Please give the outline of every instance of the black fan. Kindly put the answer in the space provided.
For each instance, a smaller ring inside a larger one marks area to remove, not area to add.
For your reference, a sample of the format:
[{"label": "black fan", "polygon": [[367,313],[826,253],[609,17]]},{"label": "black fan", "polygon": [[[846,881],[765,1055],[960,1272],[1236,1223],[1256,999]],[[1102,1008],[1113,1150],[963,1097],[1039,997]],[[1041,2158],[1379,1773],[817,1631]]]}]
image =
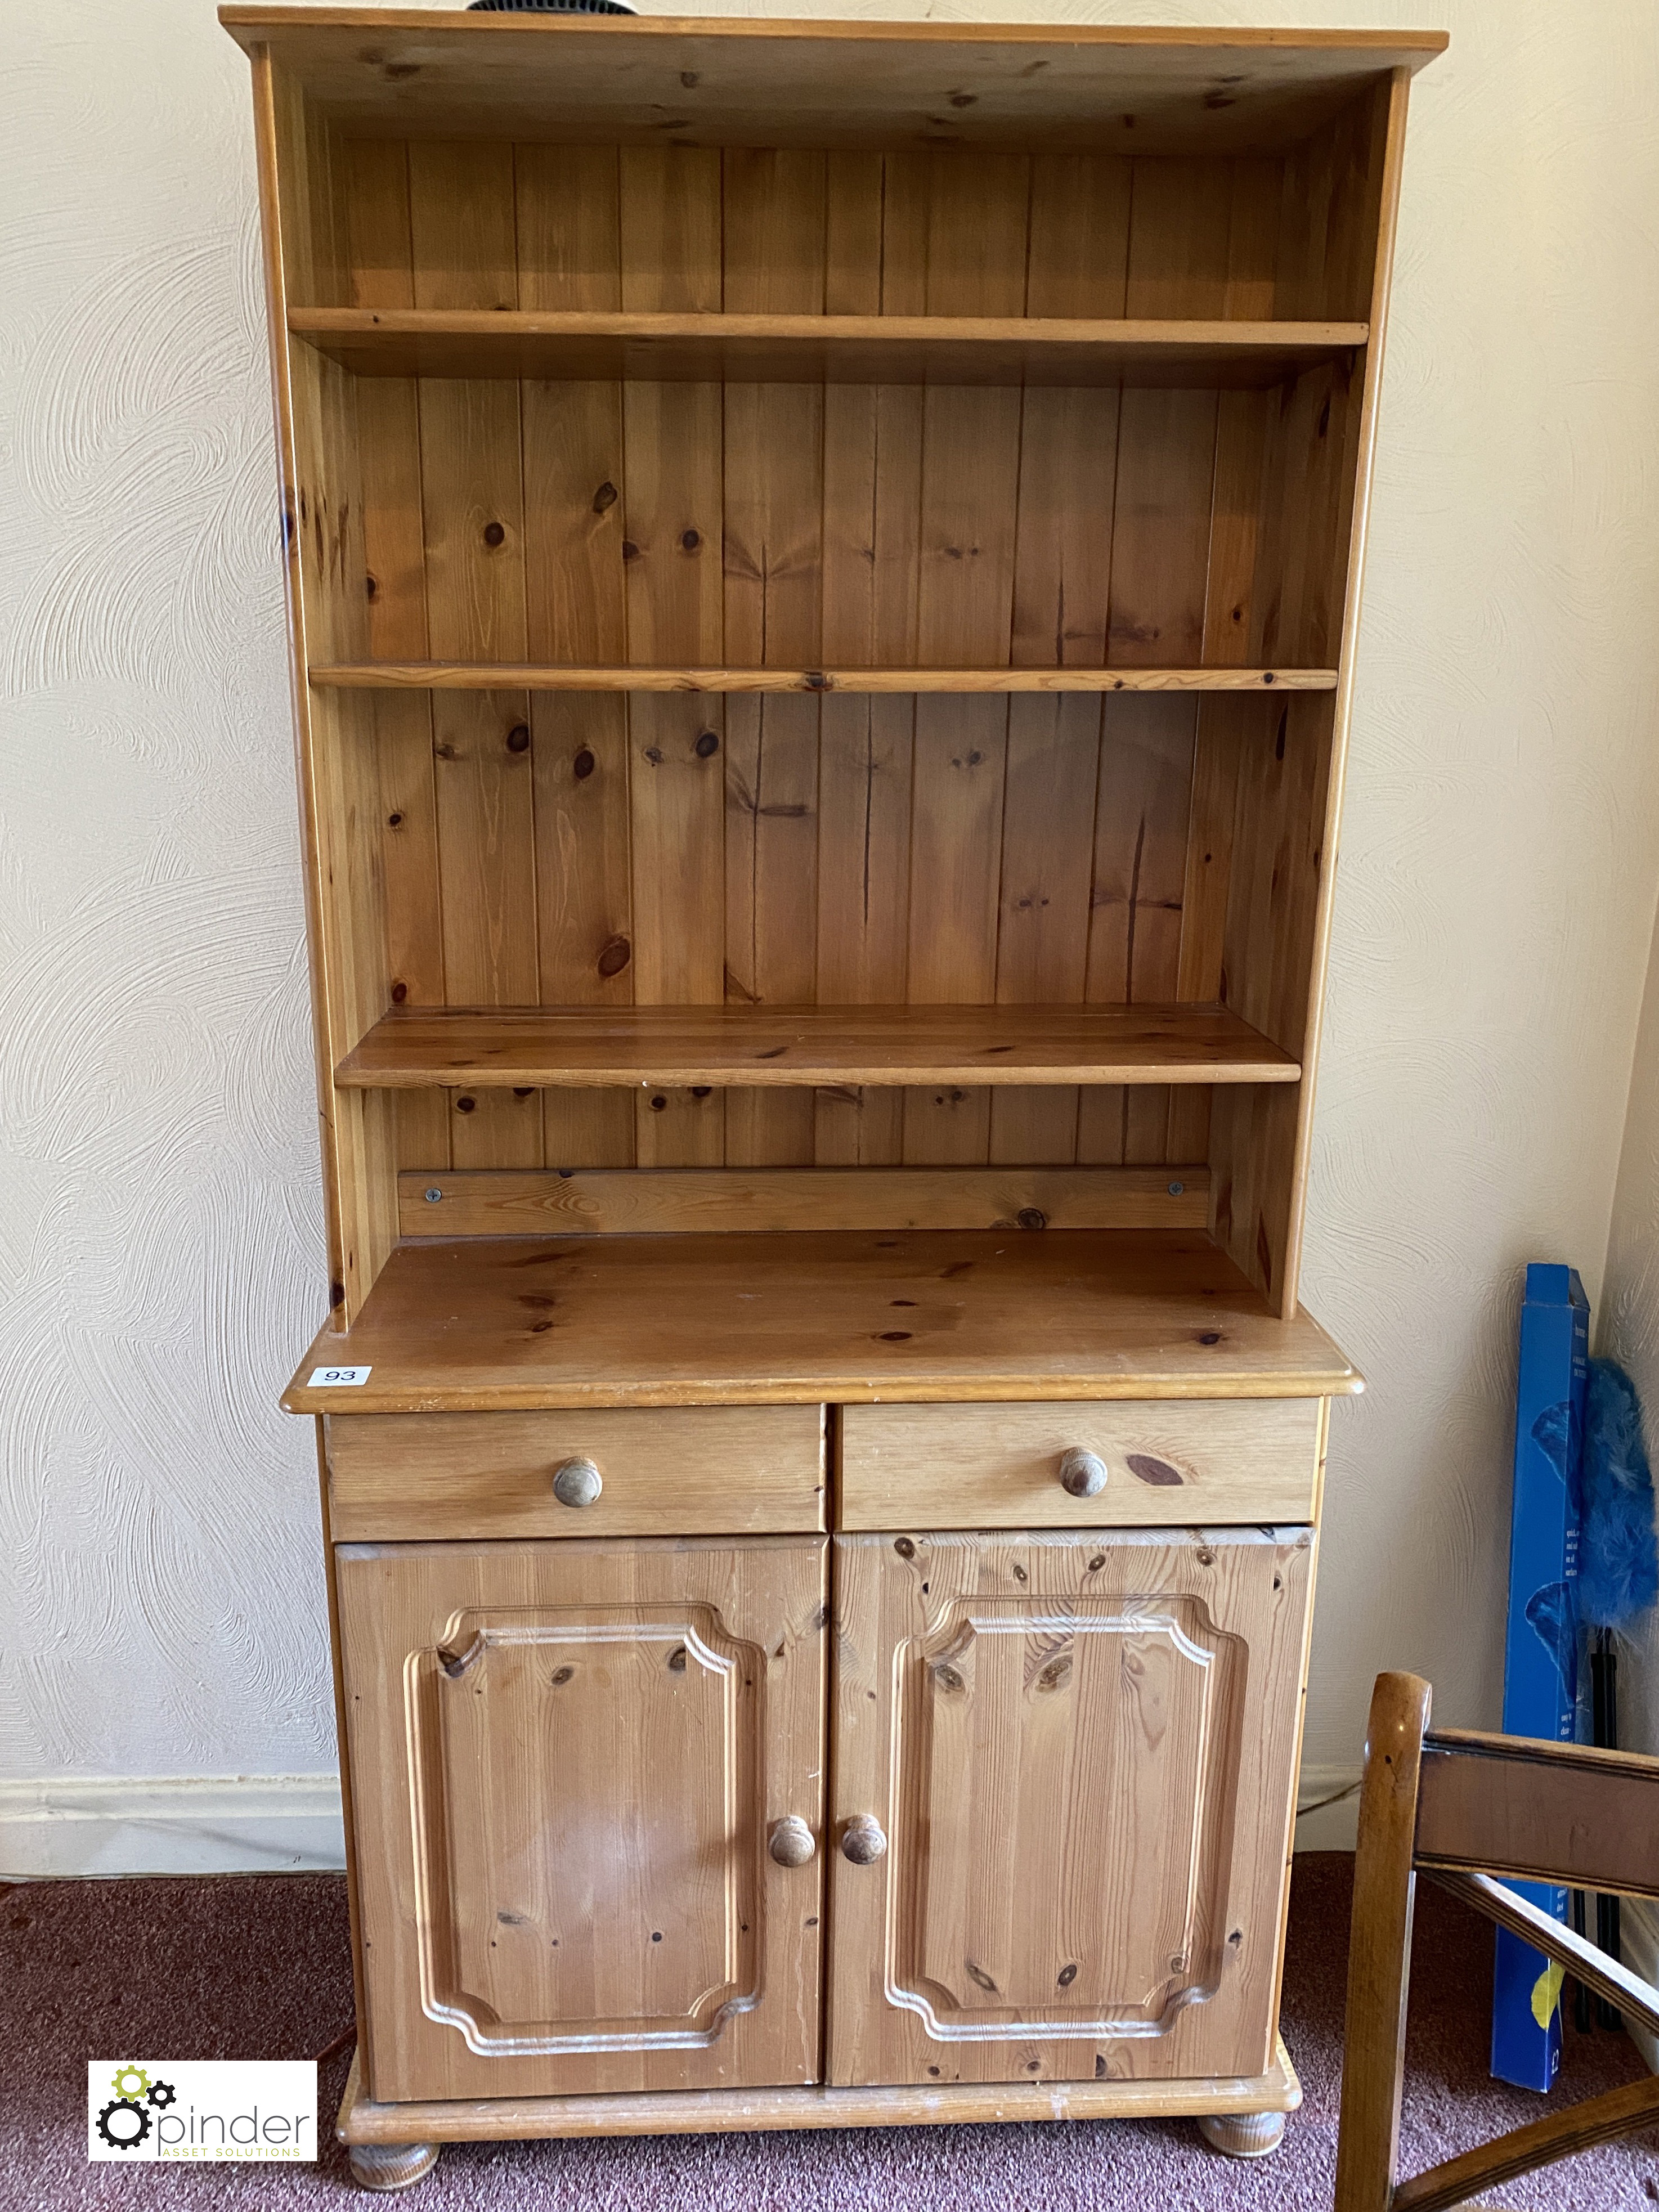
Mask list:
[{"label": "black fan", "polygon": [[617,0],[468,0],[468,12],[542,12],[626,15],[632,15],[637,11]]}]

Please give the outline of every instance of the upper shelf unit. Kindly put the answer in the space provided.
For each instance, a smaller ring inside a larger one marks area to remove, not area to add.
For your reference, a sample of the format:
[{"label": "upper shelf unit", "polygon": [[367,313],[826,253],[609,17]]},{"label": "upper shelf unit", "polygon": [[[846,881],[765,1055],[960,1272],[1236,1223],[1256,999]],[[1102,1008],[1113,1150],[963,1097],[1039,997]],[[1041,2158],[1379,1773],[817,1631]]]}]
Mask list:
[{"label": "upper shelf unit", "polygon": [[1365,323],[839,314],[634,313],[311,307],[290,310],[289,329],[354,374],[367,376],[720,382],[1264,389],[1364,347],[1369,333]]},{"label": "upper shelf unit", "polygon": [[991,1169],[1151,1173],[1205,1200],[1204,1232],[1282,1316],[1293,1316],[1316,1049],[1406,86],[1442,35],[574,16],[315,5],[228,11],[255,62],[313,889],[337,1321],[356,1316],[398,1233],[398,1175],[420,1175],[416,1234],[432,1234],[426,1191],[463,1172]]}]

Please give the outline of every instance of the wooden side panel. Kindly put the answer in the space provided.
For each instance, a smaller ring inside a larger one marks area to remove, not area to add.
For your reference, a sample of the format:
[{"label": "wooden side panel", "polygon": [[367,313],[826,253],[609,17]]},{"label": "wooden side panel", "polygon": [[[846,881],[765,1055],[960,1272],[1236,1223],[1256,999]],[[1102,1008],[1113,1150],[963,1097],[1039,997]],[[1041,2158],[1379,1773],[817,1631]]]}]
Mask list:
[{"label": "wooden side panel", "polygon": [[[325,796],[321,827],[327,850],[331,965],[331,1029],[336,1049],[354,1044],[391,1002],[385,948],[385,873],[374,822],[379,808],[372,704],[365,698],[349,705],[342,696],[310,702],[310,719]],[[359,634],[364,626],[362,580],[365,573],[353,384],[325,360],[309,355],[295,363],[291,379],[295,422],[295,508],[299,563],[308,590],[305,610],[308,640]]]},{"label": "wooden side panel", "polygon": [[834,2083],[1237,2075],[1260,2072],[1273,2051],[1285,1869],[1281,1847],[1293,1791],[1311,1532],[1174,1532],[866,1535],[836,1540],[835,1827],[872,1817],[889,1838],[886,1854],[869,1865],[832,1860],[833,1960],[829,2072]]},{"label": "wooden side panel", "polygon": [[372,714],[312,694],[305,676],[309,661],[367,647],[362,486],[354,384],[308,348],[289,349],[288,301],[342,297],[342,242],[331,202],[333,152],[293,87],[278,79],[264,57],[254,70],[255,117],[278,453],[287,541],[287,586],[299,775],[307,872],[308,932],[329,1251],[328,1314],[340,1328],[355,1320],[395,1240],[396,1120],[388,1097],[355,1099],[334,1090],[333,1067],[391,1002],[386,880],[378,832],[381,801]]},{"label": "wooden side panel", "polygon": [[[1286,160],[1282,183],[1274,312],[1295,317],[1310,303],[1358,301],[1352,313],[1372,322],[1373,341],[1364,360],[1347,360],[1303,374],[1283,393],[1273,427],[1274,458],[1261,494],[1262,579],[1259,631],[1251,646],[1291,656],[1318,653],[1328,665],[1341,651],[1363,424],[1375,405],[1367,395],[1374,386],[1386,301],[1382,290],[1373,300],[1383,218],[1391,142],[1389,88],[1378,85],[1352,103]],[[1387,228],[1390,232],[1399,164],[1395,144]]]},{"label": "wooden side panel", "polygon": [[[377,841],[385,881],[386,959],[392,1003],[436,1006],[447,1003],[430,695],[385,691],[374,696],[371,706],[380,787]],[[413,379],[360,379],[356,392],[364,538],[367,645],[374,658],[425,657],[429,650],[427,621],[417,386]],[[362,307],[414,305],[408,152],[401,143],[358,141],[342,149],[339,169],[345,197],[350,303]],[[399,1097],[394,1106],[398,1166],[447,1166],[450,1158],[448,1103],[439,1092]]]},{"label": "wooden side panel", "polygon": [[1239,774],[1223,962],[1225,1003],[1271,1039],[1299,1054],[1308,1018],[1308,980],[1321,880],[1334,702],[1328,694],[1317,701],[1285,699],[1243,759]]},{"label": "wooden side panel", "polygon": [[1293,150],[1284,163],[1274,288],[1269,312],[1280,318],[1370,319],[1373,307],[1378,233],[1382,214],[1393,88],[1386,78],[1374,83]]},{"label": "wooden side panel", "polygon": [[[1297,1096],[1294,1133],[1283,1130],[1290,1106],[1268,1117],[1278,1156],[1286,1153],[1285,1251],[1276,1296],[1283,1316],[1295,1316],[1311,1131],[1364,568],[1368,504],[1374,457],[1409,87],[1407,72],[1396,69],[1387,88],[1378,86],[1351,118],[1355,136],[1340,140],[1346,150],[1327,228],[1324,264],[1334,296],[1367,298],[1370,336],[1355,410],[1352,390],[1342,432],[1351,457],[1327,510],[1341,576],[1338,690],[1330,705],[1328,753],[1323,773],[1323,817],[1316,851],[1317,881],[1312,905],[1304,1029],[1299,1054],[1305,1072]],[[1287,198],[1295,181],[1287,174]]]},{"label": "wooden side panel", "polygon": [[1359,364],[1346,360],[1304,373],[1282,392],[1277,422],[1271,428],[1275,447],[1265,482],[1258,608],[1261,628],[1254,646],[1290,659],[1317,652],[1327,666],[1338,658],[1352,516],[1355,470],[1364,392]]},{"label": "wooden side panel", "polygon": [[[1271,726],[1244,747],[1239,766],[1222,966],[1224,1001],[1270,1037],[1294,1036],[1298,1054],[1316,1017],[1316,952],[1326,875],[1325,857],[1334,704],[1328,695],[1310,713],[1304,702],[1283,701]],[[1304,1085],[1285,1086],[1282,1101],[1255,1088],[1216,1096],[1212,1123],[1212,1226],[1218,1239],[1251,1279],[1275,1299],[1293,1295],[1290,1249],[1302,1206],[1296,1183],[1297,1139]]]},{"label": "wooden side panel", "polygon": [[[1340,662],[1341,685],[1314,714],[1287,701],[1268,717],[1268,732],[1239,748],[1223,966],[1223,996],[1239,1011],[1253,1006],[1270,1034],[1292,1036],[1306,1072],[1298,1092],[1275,1100],[1252,1091],[1215,1099],[1211,1139],[1212,1231],[1238,1264],[1288,1312],[1294,1311],[1312,1103],[1349,708],[1367,489],[1375,427],[1406,100],[1404,78],[1355,100],[1285,162],[1279,214],[1276,313],[1297,315],[1310,302],[1361,301],[1373,333],[1363,362],[1340,363],[1304,374],[1285,389],[1271,423],[1260,499],[1258,580],[1250,651],[1318,652]],[[1210,727],[1222,702],[1205,702]]]},{"label": "wooden side panel", "polygon": [[339,1547],[336,1555],[366,1955],[369,2092],[379,2100],[605,2092],[811,2081],[817,2077],[822,1858],[785,1869],[764,1848],[771,1822],[794,1814],[817,1835],[823,1825],[824,1540],[807,1537]]},{"label": "wooden side panel", "polygon": [[317,842],[325,872],[321,904],[326,1019],[319,1070],[325,1103],[325,1164],[331,1152],[339,1240],[331,1239],[330,1308],[336,1322],[344,1326],[360,1311],[397,1240],[396,1180],[398,1161],[398,1108],[389,1092],[353,1094],[331,1082],[344,1047],[388,999],[392,982],[386,970],[384,880],[375,845],[381,802],[372,715],[362,710],[343,714],[333,704],[311,714],[311,738],[319,835]]}]

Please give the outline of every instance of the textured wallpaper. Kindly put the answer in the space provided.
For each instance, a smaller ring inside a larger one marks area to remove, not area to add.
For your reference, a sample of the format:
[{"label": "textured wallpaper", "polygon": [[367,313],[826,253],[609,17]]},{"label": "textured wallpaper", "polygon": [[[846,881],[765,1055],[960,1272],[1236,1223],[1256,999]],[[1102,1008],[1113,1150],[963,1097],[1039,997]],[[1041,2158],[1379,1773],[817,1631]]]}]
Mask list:
[{"label": "textured wallpaper", "polygon": [[14,1776],[307,1771],[332,1763],[312,1443],[273,1401],[322,1309],[323,1267],[273,461],[246,65],[200,0],[44,10],[6,0],[8,109],[0,200],[0,1771]]},{"label": "textured wallpaper", "polygon": [[[11,111],[0,157],[0,1777],[303,1774],[332,1763],[311,1437],[273,1401],[323,1310],[323,1265],[246,64],[201,0],[0,0]],[[796,9],[795,12],[1188,22],[1444,23],[1455,46],[1414,94],[1341,866],[1304,1297],[1370,1376],[1368,1395],[1335,1414],[1307,1748],[1316,1764],[1356,1761],[1371,1674],[1393,1663],[1430,1674],[1443,1719],[1495,1720],[1500,1679],[1514,1332],[1523,1262],[1570,1259],[1599,1294],[1659,871],[1658,607],[1658,58],[1648,0],[1577,0],[1569,40],[1557,0],[1019,6]],[[1619,1297],[1644,1304],[1646,1278],[1626,1267]],[[1659,1230],[1651,1127],[1644,1204]]]},{"label": "textured wallpaper", "polygon": [[[1600,1315],[1595,1317],[1594,1350],[1620,1362],[1632,1377],[1643,1403],[1650,1455],[1659,1460],[1659,934],[1656,930],[1641,1017]],[[1623,1640],[1629,1657],[1619,1672],[1620,1742],[1626,1748],[1659,1756],[1659,1613],[1658,1607],[1634,1623]],[[1659,1931],[1659,1912],[1648,1915]],[[1648,1965],[1659,1972],[1659,1957]]]}]

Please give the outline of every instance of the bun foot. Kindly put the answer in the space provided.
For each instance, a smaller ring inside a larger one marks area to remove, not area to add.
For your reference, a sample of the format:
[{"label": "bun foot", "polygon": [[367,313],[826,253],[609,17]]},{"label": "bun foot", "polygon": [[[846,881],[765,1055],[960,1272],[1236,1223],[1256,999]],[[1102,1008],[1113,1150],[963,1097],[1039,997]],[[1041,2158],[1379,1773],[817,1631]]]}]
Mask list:
[{"label": "bun foot", "polygon": [[389,2145],[362,2144],[349,2146],[349,2160],[352,2175],[361,2187],[373,2191],[388,2192],[407,2189],[423,2179],[436,2165],[440,2148],[434,2144]]},{"label": "bun foot", "polygon": [[1203,2138],[1214,2148],[1234,2158],[1252,2159],[1266,2157],[1279,2148],[1287,2123],[1283,2112],[1203,2116],[1196,2122]]}]

